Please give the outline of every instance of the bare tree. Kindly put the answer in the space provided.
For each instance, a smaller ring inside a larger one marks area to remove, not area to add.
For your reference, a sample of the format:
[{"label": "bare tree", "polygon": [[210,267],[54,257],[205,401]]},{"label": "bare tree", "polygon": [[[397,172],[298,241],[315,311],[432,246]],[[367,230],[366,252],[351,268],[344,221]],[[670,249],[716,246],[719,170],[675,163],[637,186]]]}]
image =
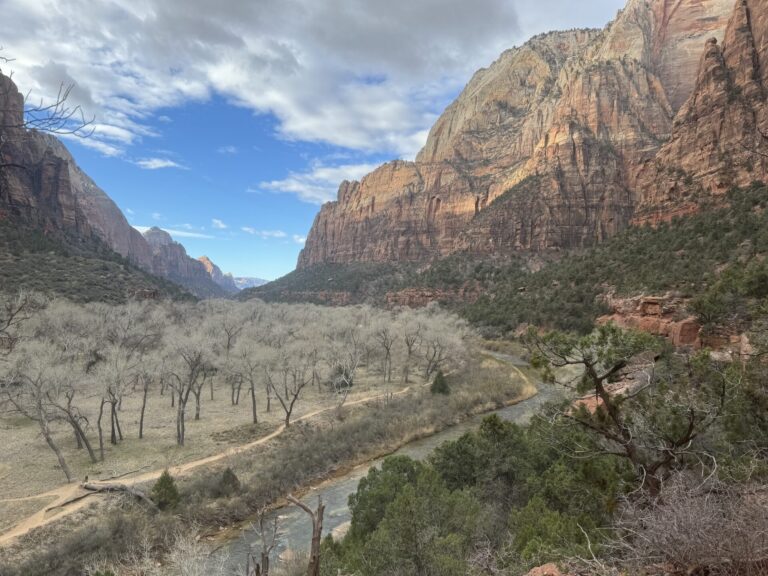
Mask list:
[{"label": "bare tree", "polygon": [[306,505],[291,495],[288,495],[287,500],[300,508],[310,516],[313,525],[310,553],[310,558],[306,576],[320,576],[321,556],[321,544],[323,524],[323,519],[325,507],[321,498],[318,497],[318,505],[315,512]]},{"label": "bare tree", "polygon": [[60,352],[47,343],[36,342],[26,345],[23,356],[16,365],[11,380],[15,385],[6,389],[4,396],[15,412],[37,423],[41,433],[49,447],[53,451],[68,482],[73,481],[73,476],[60,448],[54,438],[51,424],[61,418],[53,402],[59,398],[64,388],[68,386],[69,375],[67,367],[63,365]]},{"label": "bare tree", "polygon": [[277,544],[278,524],[278,516],[274,514],[270,523],[267,519],[267,509],[263,508],[258,513],[258,530],[255,526],[251,525],[253,530],[259,532],[261,543],[260,562],[257,562],[255,556],[249,554],[247,560],[245,576],[269,576],[270,568],[270,556]]},{"label": "bare tree", "polygon": [[382,351],[382,370],[385,382],[391,382],[392,370],[392,349],[397,338],[391,326],[391,320],[387,318],[376,328],[374,336]]},{"label": "bare tree", "polygon": [[172,350],[167,367],[168,386],[173,390],[176,401],[176,437],[178,446],[183,446],[185,442],[186,422],[185,417],[187,404],[191,393],[197,388],[201,387],[210,367],[207,357],[205,344],[188,338],[186,342]]}]

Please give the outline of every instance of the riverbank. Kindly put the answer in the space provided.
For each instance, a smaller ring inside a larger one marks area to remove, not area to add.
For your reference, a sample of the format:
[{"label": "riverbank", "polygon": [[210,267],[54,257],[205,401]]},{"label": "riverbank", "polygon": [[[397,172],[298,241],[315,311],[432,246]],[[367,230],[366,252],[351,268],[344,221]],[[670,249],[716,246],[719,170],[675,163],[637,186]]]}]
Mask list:
[{"label": "riverbank", "polygon": [[[223,532],[222,528],[242,523],[264,506],[302,487],[316,485],[355,466],[349,463],[360,463],[415,439],[446,428],[477,413],[497,408],[533,393],[521,372],[508,363],[483,352],[461,371],[451,375],[451,396],[437,398],[421,387],[406,394],[325,413],[312,420],[297,423],[278,437],[253,450],[236,454],[191,473],[179,482],[183,503],[174,516],[162,515],[156,519],[148,518],[142,510],[117,504],[112,499],[79,511],[77,515],[30,534],[11,547],[2,550],[0,565],[17,565],[21,571],[0,572],[4,574],[65,574],[66,566],[95,554],[118,558],[143,539],[156,539],[160,548],[166,545],[170,534],[196,524],[205,534]],[[242,487],[234,494],[222,497],[216,489],[225,468],[234,470]]]},{"label": "riverbank", "polygon": [[[322,478],[317,478],[308,484],[295,490],[293,495],[303,501],[321,494],[326,488],[348,478],[359,478],[372,467],[387,457],[401,453],[408,447],[429,440],[439,443],[457,437],[478,425],[481,419],[492,414],[498,414],[509,408],[527,402],[539,394],[539,390],[530,377],[512,363],[513,357],[487,350],[484,352],[503,362],[507,362],[512,371],[519,376],[523,384],[517,396],[499,403],[492,403],[476,406],[466,413],[458,414],[454,421],[430,428],[411,432],[390,445],[386,449],[367,454],[355,461],[344,463]],[[235,538],[239,538],[256,519],[255,515],[212,533],[205,533],[201,535],[214,545],[217,550],[225,547]],[[267,513],[278,513],[291,506],[284,496],[266,507]],[[450,439],[445,434],[450,432],[455,432]],[[505,356],[510,360],[501,360]]]}]

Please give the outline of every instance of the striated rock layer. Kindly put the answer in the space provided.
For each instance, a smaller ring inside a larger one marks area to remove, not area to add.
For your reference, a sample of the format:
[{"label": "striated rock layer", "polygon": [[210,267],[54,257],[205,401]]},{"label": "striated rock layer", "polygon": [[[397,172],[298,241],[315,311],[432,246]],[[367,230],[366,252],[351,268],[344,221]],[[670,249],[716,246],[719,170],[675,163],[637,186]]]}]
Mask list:
[{"label": "striated rock layer", "polygon": [[77,165],[66,147],[52,135],[24,128],[23,98],[10,78],[0,74],[0,218],[24,224],[41,230],[48,234],[64,233],[84,241],[94,237],[143,270],[164,277],[185,287],[200,297],[224,296],[228,292],[218,284],[203,264],[189,257],[179,244],[160,251],[131,226],[114,202]]},{"label": "striated rock layer", "polygon": [[765,177],[765,158],[759,155],[764,142],[757,128],[767,133],[765,114],[768,0],[631,0],[614,22],[603,31],[581,30],[544,34],[503,54],[490,68],[479,71],[436,123],[415,162],[390,162],[357,182],[342,182],[337,201],[322,206],[298,261],[299,268],[323,262],[386,261],[425,261],[463,250],[481,255],[565,249],[595,244],[633,224],[653,221],[696,208],[702,200],[733,185]]}]

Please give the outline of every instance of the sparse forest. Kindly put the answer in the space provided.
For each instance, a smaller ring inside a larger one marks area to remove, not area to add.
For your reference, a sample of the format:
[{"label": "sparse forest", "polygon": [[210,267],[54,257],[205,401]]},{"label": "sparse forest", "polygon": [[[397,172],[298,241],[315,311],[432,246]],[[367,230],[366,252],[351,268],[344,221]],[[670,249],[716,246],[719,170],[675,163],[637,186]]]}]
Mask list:
[{"label": "sparse forest", "polygon": [[[50,487],[59,480],[74,481],[105,462],[124,473],[123,461],[133,463],[137,469],[163,457],[164,451],[176,444],[179,461],[186,459],[182,447],[192,447],[191,457],[216,448],[209,437],[238,425],[251,427],[255,433],[265,423],[291,426],[297,416],[326,406],[342,406],[346,400],[367,393],[390,394],[411,383],[428,382],[436,371],[455,368],[465,361],[469,331],[461,320],[438,309],[392,312],[363,307],[332,309],[314,306],[210,301],[197,304],[134,302],[119,307],[101,304],[77,305],[63,300],[49,301],[29,294],[5,301],[0,336],[4,350],[0,388],[2,418],[15,423],[9,448],[29,452],[32,437],[39,435],[57,462],[60,478],[51,477],[52,465],[37,475],[36,488]],[[19,476],[20,486],[10,489],[15,496],[24,496],[34,487]]]}]

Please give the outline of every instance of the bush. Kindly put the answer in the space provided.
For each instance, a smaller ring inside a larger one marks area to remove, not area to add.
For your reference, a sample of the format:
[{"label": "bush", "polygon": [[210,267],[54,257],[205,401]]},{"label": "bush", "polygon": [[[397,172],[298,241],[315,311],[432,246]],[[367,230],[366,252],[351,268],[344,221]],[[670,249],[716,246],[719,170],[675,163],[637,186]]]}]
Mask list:
[{"label": "bush", "polygon": [[180,495],[173,478],[166,468],[153,487],[151,492],[151,496],[153,500],[161,510],[172,510],[180,503]]},{"label": "bush", "polygon": [[446,379],[442,371],[438,371],[435,376],[430,388],[431,394],[439,394],[446,395],[450,394],[450,390]]}]

